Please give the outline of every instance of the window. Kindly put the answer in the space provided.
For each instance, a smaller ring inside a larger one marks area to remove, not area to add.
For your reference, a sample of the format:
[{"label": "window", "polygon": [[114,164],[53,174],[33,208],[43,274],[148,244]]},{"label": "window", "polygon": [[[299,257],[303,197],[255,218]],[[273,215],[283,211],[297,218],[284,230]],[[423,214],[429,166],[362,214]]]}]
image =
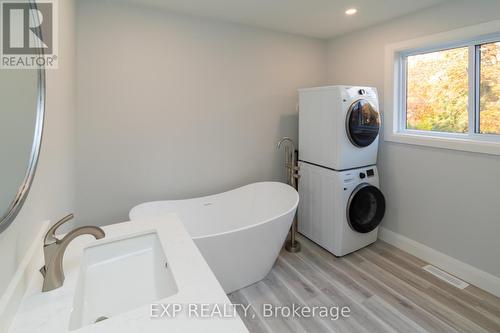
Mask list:
[{"label": "window", "polygon": [[[483,44],[472,44],[468,46],[415,54],[404,56],[405,70],[404,76],[406,81],[401,84],[406,87],[405,96],[406,105],[405,124],[404,129],[413,130],[452,133],[500,134],[500,41]],[[476,91],[479,91],[479,103],[475,106]],[[474,85],[468,82],[472,78]],[[469,109],[473,113],[470,118]]]},{"label": "window", "polygon": [[406,129],[459,133],[467,133],[469,128],[468,115],[468,48],[465,47],[410,56],[406,60],[406,84],[407,88],[406,95]]},{"label": "window", "polygon": [[478,49],[480,64],[480,78],[479,89],[480,93],[479,114],[479,132],[485,134],[500,134],[500,42],[479,45]]},{"label": "window", "polygon": [[384,140],[412,144],[500,155],[500,20],[499,20],[386,46],[386,57],[385,96],[383,117],[384,133]]}]

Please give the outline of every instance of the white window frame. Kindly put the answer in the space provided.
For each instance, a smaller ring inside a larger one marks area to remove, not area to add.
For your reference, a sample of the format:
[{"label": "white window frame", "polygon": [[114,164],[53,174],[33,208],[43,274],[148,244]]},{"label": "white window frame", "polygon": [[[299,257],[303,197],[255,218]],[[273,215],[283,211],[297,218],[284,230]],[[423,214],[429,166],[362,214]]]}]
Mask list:
[{"label": "white window frame", "polygon": [[[480,64],[475,62],[477,58],[475,45],[500,41],[500,20],[498,20],[412,40],[389,45],[386,48],[385,75],[384,124],[384,140],[394,142],[481,153],[500,155],[500,135],[486,134],[477,134],[479,123],[479,88],[477,72]],[[459,47],[469,47],[469,64],[473,64],[469,69],[468,77],[469,81],[468,111],[469,117],[469,133],[452,133],[406,129],[406,60],[408,56],[424,53],[446,50]]]}]

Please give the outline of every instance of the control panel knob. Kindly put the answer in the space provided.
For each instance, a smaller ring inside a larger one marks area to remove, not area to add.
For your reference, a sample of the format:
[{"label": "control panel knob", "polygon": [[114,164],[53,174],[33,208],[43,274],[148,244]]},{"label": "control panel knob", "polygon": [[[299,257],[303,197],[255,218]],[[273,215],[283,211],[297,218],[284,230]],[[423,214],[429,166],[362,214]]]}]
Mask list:
[{"label": "control panel knob", "polygon": [[358,91],[360,95],[365,95],[366,93],[365,89],[361,89]]},{"label": "control panel knob", "polygon": [[363,172],[362,171],[359,175],[360,178],[362,179],[366,178],[366,174]]}]

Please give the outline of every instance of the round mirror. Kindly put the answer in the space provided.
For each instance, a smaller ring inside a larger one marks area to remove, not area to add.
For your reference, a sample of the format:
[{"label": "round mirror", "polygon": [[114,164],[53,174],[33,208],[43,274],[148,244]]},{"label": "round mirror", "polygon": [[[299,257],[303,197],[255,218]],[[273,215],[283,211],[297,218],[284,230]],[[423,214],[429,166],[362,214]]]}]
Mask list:
[{"label": "round mirror", "polygon": [[44,115],[45,82],[43,69],[0,69],[0,193],[0,232],[6,229],[18,214],[26,198],[32,182],[37,164],[41,143]]}]

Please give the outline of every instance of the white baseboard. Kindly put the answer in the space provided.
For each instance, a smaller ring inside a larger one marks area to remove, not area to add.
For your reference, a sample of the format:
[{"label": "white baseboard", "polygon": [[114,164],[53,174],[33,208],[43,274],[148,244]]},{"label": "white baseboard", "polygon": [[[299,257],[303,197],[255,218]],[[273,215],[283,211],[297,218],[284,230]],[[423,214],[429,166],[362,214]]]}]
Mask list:
[{"label": "white baseboard", "polygon": [[21,303],[23,297],[34,274],[37,274],[38,270],[41,266],[42,254],[42,249],[43,245],[42,240],[49,225],[50,221],[45,221],[40,225],[40,229],[29,248],[5,291],[0,298],[0,333],[7,332],[10,325]]},{"label": "white baseboard", "polygon": [[493,294],[500,297],[500,278],[479,269],[420,243],[382,227],[379,230],[379,239],[384,241],[429,263],[467,282]]}]

